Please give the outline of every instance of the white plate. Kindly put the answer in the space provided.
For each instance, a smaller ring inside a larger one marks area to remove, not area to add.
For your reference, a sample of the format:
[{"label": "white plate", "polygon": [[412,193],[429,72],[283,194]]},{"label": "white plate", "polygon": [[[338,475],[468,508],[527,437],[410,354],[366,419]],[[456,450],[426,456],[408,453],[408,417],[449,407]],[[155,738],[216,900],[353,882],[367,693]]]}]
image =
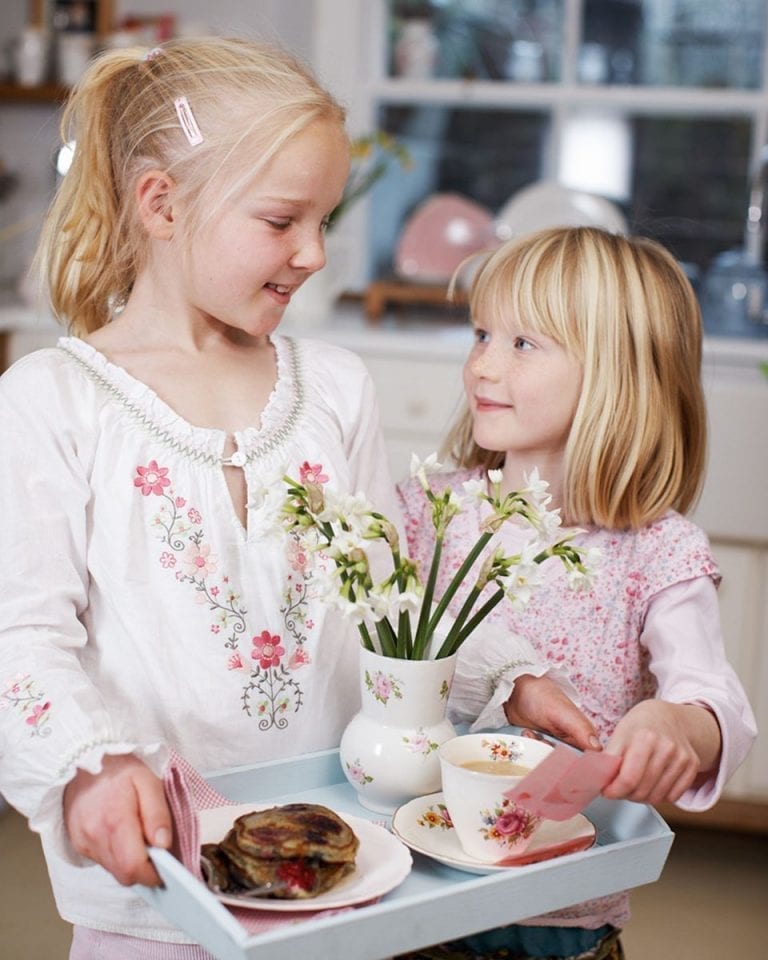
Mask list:
[{"label": "white plate", "polygon": [[606,198],[570,188],[553,181],[538,181],[516,192],[499,211],[495,219],[497,232],[500,239],[527,234],[543,228],[566,226],[588,226],[599,227],[618,234],[627,234],[627,223],[620,209]]},{"label": "white plate", "polygon": [[[257,910],[289,912],[326,910],[363,903],[384,895],[402,882],[411,871],[412,858],[408,848],[387,830],[370,821],[341,812],[335,811],[354,831],[360,842],[356,858],[355,870],[331,889],[313,898],[302,900],[285,900],[265,898],[249,898],[223,894],[215,895],[222,903]],[[275,804],[241,804],[200,811],[200,843],[218,842],[223,839],[237,817],[255,810],[265,809]]]},{"label": "white plate", "polygon": [[447,812],[442,791],[410,801],[396,810],[392,822],[393,832],[410,848],[449,866],[471,873],[485,875],[583,850],[593,845],[596,838],[596,828],[582,813],[562,822],[544,820],[524,853],[497,863],[488,863],[471,858],[461,847]]}]

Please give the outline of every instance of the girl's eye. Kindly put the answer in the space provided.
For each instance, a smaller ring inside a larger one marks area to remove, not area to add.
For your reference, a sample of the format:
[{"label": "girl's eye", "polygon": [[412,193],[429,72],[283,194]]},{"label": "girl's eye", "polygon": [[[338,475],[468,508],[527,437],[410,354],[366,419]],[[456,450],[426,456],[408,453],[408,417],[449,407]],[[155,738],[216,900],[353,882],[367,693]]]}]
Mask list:
[{"label": "girl's eye", "polygon": [[280,231],[285,230],[291,226],[292,220],[290,219],[279,219],[265,218],[265,222],[275,229]]},{"label": "girl's eye", "polygon": [[526,338],[521,336],[517,336],[514,341],[514,345],[516,349],[523,351],[528,351],[534,349],[534,346],[532,342]]},{"label": "girl's eye", "polygon": [[320,228],[322,233],[326,233],[329,228],[330,224],[330,217],[326,217],[321,223]]},{"label": "girl's eye", "polygon": [[489,339],[489,335],[487,331],[481,328],[476,327],[474,330],[474,338],[476,343],[486,343]]}]

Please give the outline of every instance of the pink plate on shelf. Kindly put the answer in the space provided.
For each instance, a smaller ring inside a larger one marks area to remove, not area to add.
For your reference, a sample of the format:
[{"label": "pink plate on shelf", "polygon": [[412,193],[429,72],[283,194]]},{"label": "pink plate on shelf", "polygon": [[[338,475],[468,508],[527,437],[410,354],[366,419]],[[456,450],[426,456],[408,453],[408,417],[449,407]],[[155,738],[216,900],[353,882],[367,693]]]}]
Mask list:
[{"label": "pink plate on shelf", "polygon": [[464,260],[480,251],[497,245],[492,214],[475,202],[455,193],[442,193],[431,196],[418,206],[407,222],[396,247],[394,262],[397,275],[402,279],[425,283],[447,283]]}]

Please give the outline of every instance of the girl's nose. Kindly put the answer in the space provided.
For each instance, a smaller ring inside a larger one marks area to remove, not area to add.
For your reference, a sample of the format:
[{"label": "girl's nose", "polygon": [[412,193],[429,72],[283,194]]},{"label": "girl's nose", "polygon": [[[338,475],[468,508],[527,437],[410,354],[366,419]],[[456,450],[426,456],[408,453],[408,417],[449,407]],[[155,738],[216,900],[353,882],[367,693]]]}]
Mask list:
[{"label": "girl's nose", "polygon": [[325,266],[326,260],[324,238],[322,233],[308,235],[304,235],[290,260],[291,267],[312,273],[317,271]]},{"label": "girl's nose", "polygon": [[496,351],[491,348],[489,344],[480,349],[476,349],[471,353],[467,363],[468,369],[472,376],[478,379],[484,379],[489,380],[498,379],[500,372],[499,358]]}]

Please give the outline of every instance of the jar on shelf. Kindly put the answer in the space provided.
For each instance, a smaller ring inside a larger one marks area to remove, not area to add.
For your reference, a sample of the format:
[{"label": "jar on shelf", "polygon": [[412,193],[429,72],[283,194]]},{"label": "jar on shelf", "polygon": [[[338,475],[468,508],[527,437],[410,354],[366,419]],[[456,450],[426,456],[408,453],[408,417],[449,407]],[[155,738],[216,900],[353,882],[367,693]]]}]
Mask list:
[{"label": "jar on shelf", "polygon": [[427,19],[413,18],[404,21],[394,49],[395,72],[398,77],[417,79],[426,79],[434,75],[439,45],[431,21]]},{"label": "jar on shelf", "polygon": [[14,80],[21,87],[34,87],[43,84],[48,78],[48,63],[49,43],[48,34],[42,27],[28,26],[20,34],[15,44],[13,52]]}]

